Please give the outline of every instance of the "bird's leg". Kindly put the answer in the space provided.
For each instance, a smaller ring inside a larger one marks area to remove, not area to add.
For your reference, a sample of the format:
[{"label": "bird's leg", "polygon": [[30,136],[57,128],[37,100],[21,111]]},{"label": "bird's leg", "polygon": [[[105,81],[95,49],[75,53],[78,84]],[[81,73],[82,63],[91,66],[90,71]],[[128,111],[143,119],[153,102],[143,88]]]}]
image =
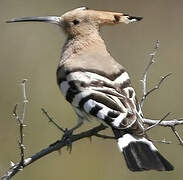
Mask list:
[{"label": "bird's leg", "polygon": [[62,140],[66,141],[67,147],[67,148],[69,151],[70,154],[72,150],[72,137],[73,131],[79,128],[83,123],[83,121],[78,121],[77,125],[70,129],[67,129],[67,127],[64,131],[64,133],[62,137]]}]

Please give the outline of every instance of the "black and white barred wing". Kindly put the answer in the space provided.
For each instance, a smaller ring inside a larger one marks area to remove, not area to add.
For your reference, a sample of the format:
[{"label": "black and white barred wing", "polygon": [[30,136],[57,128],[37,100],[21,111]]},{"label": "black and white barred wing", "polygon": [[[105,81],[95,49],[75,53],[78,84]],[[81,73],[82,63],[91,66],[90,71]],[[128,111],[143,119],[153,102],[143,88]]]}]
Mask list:
[{"label": "black and white barred wing", "polygon": [[113,127],[121,129],[125,129],[130,127],[136,123],[138,110],[137,102],[134,90],[133,89],[130,84],[129,75],[124,71],[120,76],[113,80],[98,74],[91,72],[87,72],[77,71],[68,73],[66,77],[60,84],[61,90],[67,101],[71,103],[73,107],[78,109],[98,118],[98,119],[102,120],[109,125]]},{"label": "black and white barred wing", "polygon": [[134,90],[130,85],[128,74],[124,72],[117,78],[113,80],[99,74],[92,72],[87,72],[77,71],[68,73],[64,79],[60,83],[60,87],[65,97],[72,105],[76,111],[79,116],[83,116],[84,119],[89,115],[97,118],[101,120],[107,124],[111,127],[117,140],[119,149],[123,154],[125,158],[128,168],[132,171],[141,171],[154,169],[155,170],[167,170],[165,171],[173,170],[173,166],[159,153],[154,145],[150,141],[139,135],[143,130],[143,123],[138,120],[139,112],[138,103],[136,99]]}]

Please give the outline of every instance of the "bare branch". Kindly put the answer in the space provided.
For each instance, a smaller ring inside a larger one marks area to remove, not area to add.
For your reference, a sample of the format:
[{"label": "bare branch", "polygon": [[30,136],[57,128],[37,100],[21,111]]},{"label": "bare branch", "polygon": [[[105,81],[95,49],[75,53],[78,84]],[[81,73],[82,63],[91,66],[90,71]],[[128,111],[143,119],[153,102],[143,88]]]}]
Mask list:
[{"label": "bare branch", "polygon": [[23,129],[25,125],[24,126],[24,121],[26,108],[26,104],[28,101],[26,95],[26,81],[28,80],[24,79],[21,84],[22,85],[23,97],[23,104],[21,118],[19,118],[20,134],[20,138],[19,145],[21,152],[21,161],[19,161],[23,163],[24,159],[24,148],[25,150],[24,141],[24,134]]},{"label": "bare branch", "polygon": [[142,108],[144,103],[144,102],[146,98],[147,90],[147,75],[150,68],[155,61],[155,57],[159,48],[159,40],[157,40],[153,51],[150,55],[150,58],[149,62],[146,67],[142,75],[142,80],[141,78],[142,86],[142,93],[143,91],[142,95],[143,94],[141,99],[141,103],[140,104]]},{"label": "bare branch", "polygon": [[156,86],[148,91],[145,95],[145,100],[146,98],[146,97],[156,90],[158,90],[162,84],[165,80],[166,79],[171,75],[172,75],[172,73],[168,73],[167,75],[161,77],[160,81],[158,82]]},{"label": "bare branch", "polygon": [[143,119],[144,123],[155,127],[155,126],[160,125],[158,126],[170,127],[173,132],[174,133],[178,140],[180,145],[183,146],[183,141],[178,132],[176,131],[175,126],[180,125],[182,125],[183,123],[183,119],[177,119],[166,121],[160,121],[162,122],[155,120],[147,119]]},{"label": "bare branch", "polygon": [[[18,164],[14,164],[12,161],[10,162],[11,166],[10,170],[12,170],[19,171],[23,169],[23,166],[25,161],[24,156],[25,156],[24,149],[25,151],[24,140],[24,131],[23,133],[24,128],[26,125],[24,123],[26,109],[26,105],[28,101],[27,99],[26,92],[26,81],[28,80],[24,79],[21,83],[22,87],[23,97],[23,103],[21,115],[19,116],[17,112],[18,104],[15,105],[13,111],[13,116],[15,117],[19,124],[19,132],[20,140],[19,138],[18,143],[20,150],[20,156],[21,158],[19,163]],[[10,179],[12,177],[9,177],[9,171],[6,175],[1,178],[1,179],[6,180],[6,179]]]},{"label": "bare branch", "polygon": [[53,119],[53,118],[50,117],[47,111],[43,108],[41,108],[42,111],[46,116],[49,120],[49,122],[53,123],[55,127],[57,127],[61,132],[65,133],[65,130],[56,123]]},{"label": "bare branch", "polygon": [[[62,138],[62,139],[55,142],[51,144],[51,145],[37,153],[30,157],[25,159],[24,160],[23,164],[21,164],[21,167],[24,168],[41,158],[53,152],[54,151],[58,151],[62,149],[60,148],[67,147],[67,139]],[[90,140],[92,136],[95,136],[100,138],[109,139],[115,139],[114,137],[110,136],[103,135],[99,134],[99,132],[104,130],[108,128],[108,127],[102,124],[89,130],[81,133],[77,134],[71,136],[71,141],[72,143],[80,140],[86,138],[90,138]],[[177,125],[181,125],[183,124],[183,120],[181,119],[177,119],[166,121],[162,120],[160,123],[159,120],[143,119],[145,120],[143,120],[145,124],[152,125],[168,127],[174,127]],[[18,163],[11,167],[10,169],[2,178],[2,180],[8,180],[20,171],[20,163]],[[170,142],[165,141],[162,140],[161,142],[163,143],[169,144]],[[161,141],[156,141],[154,139],[154,142],[160,142]],[[166,115],[164,118],[165,118],[168,116]],[[157,121],[159,122],[157,125]]]},{"label": "bare branch", "polygon": [[160,81],[158,82],[156,86],[148,91],[147,88],[147,75],[150,68],[155,61],[155,55],[156,55],[159,48],[159,41],[157,41],[154,49],[153,53],[150,54],[150,58],[149,62],[146,67],[142,75],[142,80],[141,80],[143,88],[142,86],[142,90],[143,94],[140,102],[141,109],[142,108],[147,97],[148,96],[153,92],[159,89],[162,84],[172,73],[168,73],[167,75],[161,77]]},{"label": "bare branch", "polygon": [[[57,128],[64,133],[65,133],[66,130],[65,130],[54,121],[56,120],[53,120],[52,116],[51,118],[47,111],[43,108],[41,108],[42,111],[46,116],[49,120],[49,122],[53,123],[56,128]],[[115,139],[115,137],[111,136],[109,136],[97,133],[94,133],[93,136],[99,137],[105,139]]]},{"label": "bare branch", "polygon": [[[24,168],[31,164],[35,161],[53,152],[54,151],[58,151],[62,148],[66,146],[67,146],[67,139],[62,138],[61,140],[57,141],[46,148],[37,153],[30,157],[25,159],[23,163],[18,163],[11,167],[7,173],[0,179],[4,180],[8,180],[10,179],[16,174],[20,171],[20,165],[23,169]],[[82,139],[85,138],[90,138],[92,136],[96,136],[97,133],[101,131],[106,129],[107,127],[102,124],[89,130],[78,134],[74,135],[71,136],[71,141],[72,143]],[[104,138],[103,136],[102,138]]]},{"label": "bare branch", "polygon": [[168,144],[172,144],[172,141],[167,141],[165,138],[161,140],[156,140],[147,138],[149,139],[149,140],[155,143],[159,143]]},{"label": "bare branch", "polygon": [[26,105],[28,102],[26,94],[26,83],[27,79],[24,79],[21,84],[22,85],[23,99],[23,106],[22,111],[21,118],[22,124],[24,122],[26,107]]},{"label": "bare branch", "polygon": [[116,137],[112,136],[105,135],[97,133],[95,134],[94,135],[94,136],[105,139],[116,139],[114,138]]},{"label": "bare branch", "polygon": [[172,126],[171,128],[173,132],[177,138],[180,143],[181,146],[183,146],[183,141],[178,132],[176,131],[175,126]]},{"label": "bare branch", "polygon": [[143,131],[146,132],[155,127],[158,125],[170,115],[170,112],[166,114],[163,118],[159,120],[154,124],[148,127]]},{"label": "bare branch", "polygon": [[[159,123],[158,122],[158,126],[169,127],[177,126],[178,125],[182,125],[183,123],[183,119],[172,119],[174,120],[162,121]],[[157,121],[158,121],[160,120],[155,120],[144,118],[143,120],[144,124],[151,125],[153,125],[157,123]]]},{"label": "bare branch", "polygon": [[[62,148],[66,146],[67,146],[67,140],[63,138],[61,140],[57,141],[46,148],[37,153],[30,157],[25,159],[23,163],[19,163],[15,164],[13,162],[13,165],[7,173],[2,178],[2,180],[8,180],[20,171],[20,167],[23,168],[24,168],[41,158],[53,152],[54,151],[58,151]],[[71,141],[72,143],[80,140],[86,138],[90,138],[90,140],[92,136],[95,136],[100,138],[109,139],[116,139],[113,137],[99,134],[99,132],[104,130],[108,128],[108,127],[102,124],[89,130],[78,134],[74,135],[71,136]],[[167,121],[163,121],[163,120],[160,122],[158,120],[144,119],[144,123],[150,125],[162,126],[167,127],[174,127],[174,126],[183,124],[183,120],[181,119],[177,119]],[[171,142],[163,141],[164,140],[160,141],[167,144]],[[165,119],[168,116],[166,115],[163,119]],[[156,142],[161,142],[159,141],[153,141]],[[158,121],[159,123],[156,122]]]}]

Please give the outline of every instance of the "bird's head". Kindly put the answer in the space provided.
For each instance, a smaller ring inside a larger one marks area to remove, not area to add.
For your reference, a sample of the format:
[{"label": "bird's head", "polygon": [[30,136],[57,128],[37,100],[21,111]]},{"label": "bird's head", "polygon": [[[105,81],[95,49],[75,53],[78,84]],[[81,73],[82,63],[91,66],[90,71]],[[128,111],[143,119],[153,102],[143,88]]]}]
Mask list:
[{"label": "bird's head", "polygon": [[67,12],[61,16],[52,16],[36,17],[32,17],[14,18],[8,21],[7,22],[7,23],[20,22],[34,21],[41,22],[46,22],[56,24],[62,28],[67,34],[72,36],[81,35],[87,35],[94,32],[99,30],[101,26],[106,24],[112,25],[122,23],[128,24],[129,23],[140,21],[143,17],[138,17],[127,15],[129,14],[113,12],[103,11],[92,10],[85,7],[80,7],[82,8],[77,8],[73,10]]}]

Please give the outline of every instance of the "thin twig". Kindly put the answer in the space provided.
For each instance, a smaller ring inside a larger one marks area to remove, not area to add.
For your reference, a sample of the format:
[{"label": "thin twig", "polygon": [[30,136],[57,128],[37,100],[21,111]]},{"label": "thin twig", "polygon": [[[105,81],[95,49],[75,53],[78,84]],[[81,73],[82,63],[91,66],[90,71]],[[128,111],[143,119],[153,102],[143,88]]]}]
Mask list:
[{"label": "thin twig", "polygon": [[170,115],[170,112],[168,113],[161,119],[154,124],[148,127],[143,131],[146,132],[153,128],[157,126]]},{"label": "thin twig", "polygon": [[54,121],[52,117],[51,118],[47,111],[43,108],[41,108],[42,111],[46,116],[49,120],[49,122],[53,123],[55,127],[56,127],[61,131],[64,133],[65,133],[65,130],[61,127]]},{"label": "thin twig", "polygon": [[147,139],[155,143],[159,143],[168,144],[172,144],[172,141],[167,141],[165,138],[161,140],[158,140],[150,139],[149,138]]},{"label": "thin twig", "polygon": [[159,89],[162,84],[165,80],[166,79],[171,75],[172,75],[172,73],[168,73],[167,75],[161,77],[160,81],[158,82],[156,86],[148,91],[145,95],[145,100],[148,95],[149,95],[153,92]]},{"label": "thin twig", "polygon": [[26,109],[26,105],[28,102],[26,92],[26,83],[27,79],[24,79],[21,84],[22,85],[23,99],[23,105],[21,117],[22,124],[24,121]]},{"label": "thin twig", "polygon": [[[158,122],[158,126],[169,127],[171,127],[179,125],[183,125],[183,120],[181,119],[172,119],[174,120],[161,121],[159,124]],[[143,120],[144,124],[151,125],[157,124],[157,121],[159,121],[159,120],[155,120],[144,118]]]},{"label": "thin twig", "polygon": [[21,161],[19,161],[23,163],[24,161],[24,148],[25,150],[24,141],[24,131],[23,133],[24,128],[25,124],[24,126],[24,121],[26,109],[26,105],[28,101],[27,99],[26,92],[26,81],[28,80],[24,79],[21,84],[22,85],[23,99],[23,104],[21,118],[17,118],[19,119],[20,132],[20,136],[19,145],[21,152]]},{"label": "thin twig", "polygon": [[182,125],[183,123],[183,119],[176,119],[167,121],[163,121],[159,122],[158,120],[158,124],[157,124],[157,120],[145,119],[143,119],[143,122],[146,124],[154,126],[154,125],[158,126],[156,125],[162,126],[165,127],[170,127],[173,132],[177,138],[179,142],[180,145],[183,146],[183,141],[178,132],[176,131],[175,126],[180,125]]},{"label": "thin twig", "polygon": [[159,48],[159,40],[157,40],[153,51],[150,55],[150,59],[142,75],[142,79],[141,80],[142,84],[142,88],[143,92],[142,95],[143,93],[141,100],[140,105],[142,109],[144,102],[146,98],[147,90],[147,75],[150,68],[155,61],[155,57]]},{"label": "thin twig", "polygon": [[[23,169],[23,166],[25,161],[24,157],[25,157],[24,149],[25,151],[24,140],[24,129],[25,125],[24,122],[26,109],[26,105],[28,101],[27,99],[26,92],[26,81],[28,80],[24,79],[21,83],[22,87],[23,100],[22,111],[20,116],[19,116],[17,111],[18,105],[18,104],[15,105],[13,111],[13,116],[15,117],[19,124],[19,132],[20,140],[19,138],[18,143],[20,150],[20,161],[18,164],[14,164],[12,161],[10,162],[11,168],[9,169],[16,169],[16,171],[19,171]],[[12,178],[8,176],[8,174],[2,177],[3,180],[4,180]]]},{"label": "thin twig", "polygon": [[[54,126],[64,133],[65,133],[66,130],[65,130],[59,125],[55,122],[56,121],[52,119],[54,118],[50,117],[50,116],[48,112],[49,111],[47,111],[43,108],[41,108],[42,112],[45,114],[49,121],[49,122],[53,123]],[[105,139],[115,139],[115,137],[113,136],[109,136],[97,133],[93,134],[93,136],[99,137]]]},{"label": "thin twig", "polygon": [[175,126],[172,126],[171,128],[173,132],[177,138],[180,143],[181,146],[183,146],[183,141],[178,132],[176,131]]},{"label": "thin twig", "polygon": [[19,122],[19,117],[17,113],[18,104],[15,104],[14,108],[13,109],[13,115]]}]

